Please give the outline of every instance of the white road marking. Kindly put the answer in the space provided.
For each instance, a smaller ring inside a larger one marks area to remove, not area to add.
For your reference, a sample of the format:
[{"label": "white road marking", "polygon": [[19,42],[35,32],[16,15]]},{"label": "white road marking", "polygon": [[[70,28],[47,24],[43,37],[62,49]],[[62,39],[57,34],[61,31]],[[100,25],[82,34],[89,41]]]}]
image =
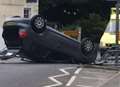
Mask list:
[{"label": "white road marking", "polygon": [[49,79],[56,83],[56,84],[45,86],[43,87],[54,87],[62,85],[63,83],[57,80],[53,77],[48,77]]},{"label": "white road marking", "polygon": [[71,74],[65,70],[74,69],[76,68],[74,67],[66,67],[68,68],[63,68],[58,70],[64,73],[65,74],[62,74],[54,76],[48,77],[48,78],[54,82],[55,82],[55,84],[46,86],[42,86],[45,87],[55,87],[63,85],[64,84],[56,79],[56,78],[61,77],[67,76]]},{"label": "white road marking", "polygon": [[75,73],[76,75],[79,74],[82,69],[83,68],[79,68],[75,71],[74,75]]},{"label": "white road marking", "polygon": [[79,74],[82,69],[83,68],[79,68],[73,73],[76,75],[73,76],[71,78],[66,85],[67,87],[72,85],[72,84],[75,80],[77,76],[75,76]]},{"label": "white road marking", "polygon": [[71,84],[75,81],[76,77],[77,76],[72,76],[71,78],[66,85],[66,87],[71,86]]}]

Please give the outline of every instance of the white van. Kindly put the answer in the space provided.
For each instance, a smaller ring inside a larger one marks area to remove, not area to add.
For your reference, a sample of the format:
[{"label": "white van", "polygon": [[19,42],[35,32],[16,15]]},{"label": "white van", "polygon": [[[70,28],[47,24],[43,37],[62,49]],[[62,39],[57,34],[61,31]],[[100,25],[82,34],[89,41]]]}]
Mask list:
[{"label": "white van", "polygon": [[[110,20],[108,24],[102,37],[100,41],[100,47],[102,48],[106,48],[112,46],[116,43],[116,20],[112,19],[113,20]],[[120,43],[120,36],[119,38],[119,45]],[[120,26],[120,22],[119,25]],[[120,29],[120,27],[118,28]],[[119,32],[120,34],[120,31]]]},{"label": "white van", "polygon": [[[100,43],[100,47],[103,51],[104,50],[107,48],[112,46],[116,44],[116,10],[117,9],[113,8],[111,10],[112,13],[111,14],[110,21],[108,23],[104,33],[101,38]],[[119,24],[119,45],[120,43],[120,23]],[[119,23],[120,21],[120,20],[119,18]],[[120,18],[120,14],[119,17]]]}]

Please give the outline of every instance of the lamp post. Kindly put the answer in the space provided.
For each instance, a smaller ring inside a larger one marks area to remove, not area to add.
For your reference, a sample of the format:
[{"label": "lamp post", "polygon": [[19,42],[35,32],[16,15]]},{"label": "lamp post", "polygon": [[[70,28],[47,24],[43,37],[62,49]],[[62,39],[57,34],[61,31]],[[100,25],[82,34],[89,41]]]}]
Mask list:
[{"label": "lamp post", "polygon": [[119,12],[120,4],[120,0],[117,0],[116,9],[116,43],[118,46],[119,42]]}]

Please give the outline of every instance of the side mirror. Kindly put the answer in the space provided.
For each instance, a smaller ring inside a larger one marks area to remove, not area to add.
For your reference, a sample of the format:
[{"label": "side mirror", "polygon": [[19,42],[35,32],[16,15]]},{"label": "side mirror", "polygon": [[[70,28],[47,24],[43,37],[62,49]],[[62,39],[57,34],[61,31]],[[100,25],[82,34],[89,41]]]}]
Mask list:
[{"label": "side mirror", "polygon": [[43,17],[40,15],[36,15],[32,17],[31,22],[31,26],[33,30],[37,33],[42,33],[46,28],[46,22],[44,18],[45,17]]}]

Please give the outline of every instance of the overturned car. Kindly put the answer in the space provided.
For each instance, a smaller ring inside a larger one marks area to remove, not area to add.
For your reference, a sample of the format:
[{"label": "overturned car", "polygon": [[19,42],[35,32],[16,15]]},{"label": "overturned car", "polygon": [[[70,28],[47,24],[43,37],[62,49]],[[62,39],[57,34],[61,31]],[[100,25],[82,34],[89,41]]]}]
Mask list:
[{"label": "overturned car", "polygon": [[36,15],[31,19],[25,19],[19,18],[11,20],[5,21],[4,25],[3,26],[3,37],[8,50],[14,49],[19,50],[19,54],[22,58],[23,56],[35,62],[38,62],[46,60],[53,60],[51,59],[60,60],[70,60],[71,62],[78,63],[91,63],[95,61],[97,54],[97,48],[96,44],[91,38],[87,37],[83,38],[81,41],[77,41],[77,40],[70,37],[64,34],[49,26],[47,24],[44,18],[40,15]]}]

